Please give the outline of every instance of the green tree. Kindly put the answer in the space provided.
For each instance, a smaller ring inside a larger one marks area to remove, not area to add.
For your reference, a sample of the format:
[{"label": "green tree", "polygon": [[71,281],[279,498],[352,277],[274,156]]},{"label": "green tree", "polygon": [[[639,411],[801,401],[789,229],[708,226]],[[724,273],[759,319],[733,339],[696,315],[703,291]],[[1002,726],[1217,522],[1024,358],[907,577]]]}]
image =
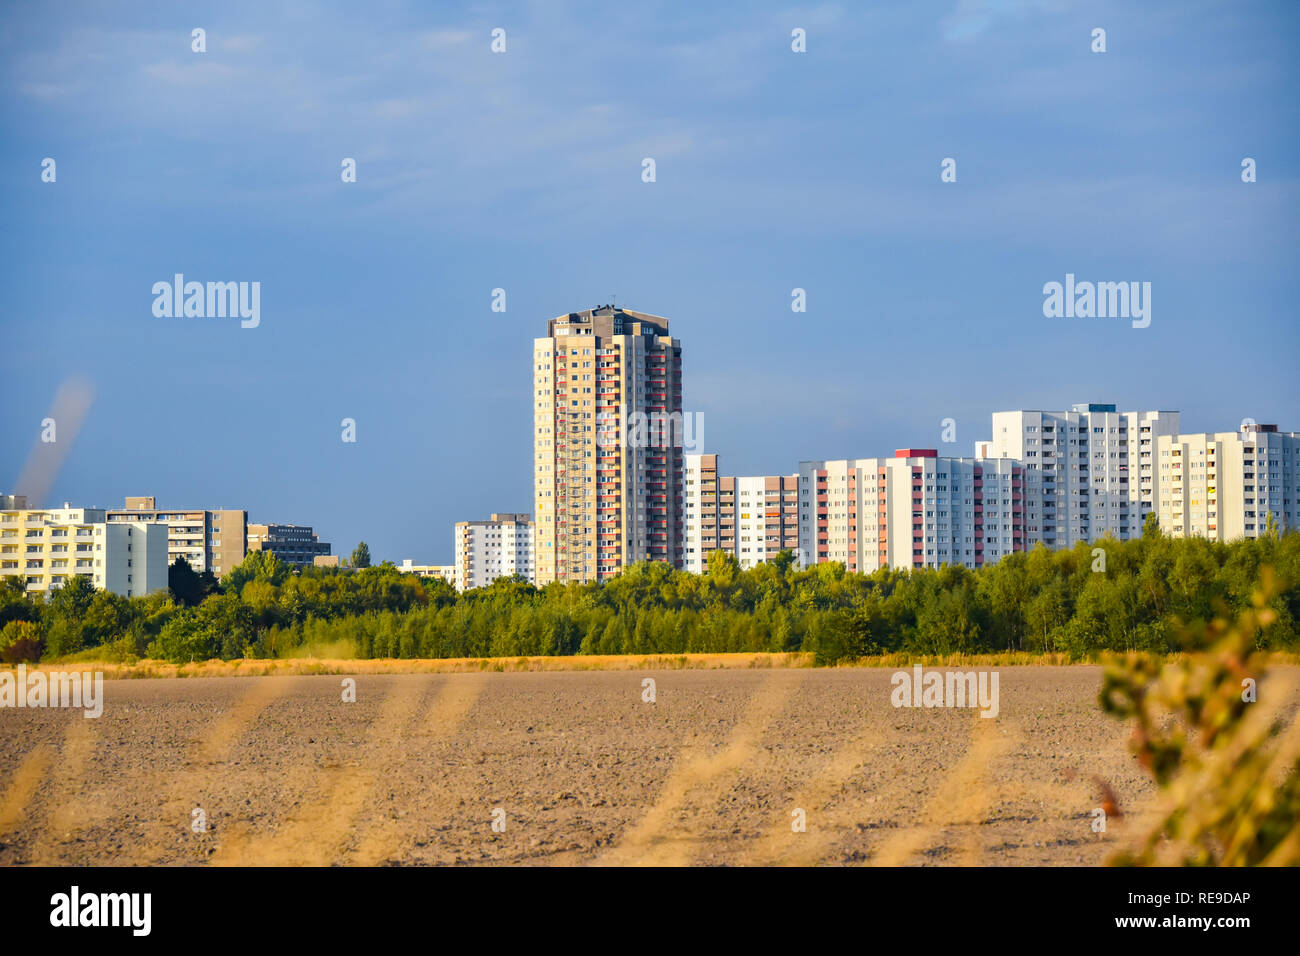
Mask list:
[{"label": "green tree", "polygon": [[[292,568],[267,551],[253,551],[219,585],[177,562],[169,590],[131,599],[97,590],[80,577],[48,597],[29,595],[16,574],[0,583],[0,627],[17,620],[35,625],[46,658],[106,646],[105,659],[127,659],[146,652],[176,660],[284,655],[304,646],[333,646],[364,657],[469,657],[489,655],[805,651],[824,664],[884,653],[972,653],[1005,648],[1089,656],[1104,650],[1176,651],[1183,623],[1208,620],[1221,604],[1236,612],[1247,609],[1267,567],[1273,567],[1282,586],[1268,599],[1274,622],[1254,636],[1263,645],[1286,650],[1300,646],[1300,535],[1292,531],[1223,543],[1163,536],[1156,531],[1139,540],[1090,542],[1062,552],[1039,547],[972,571],[960,566],[852,573],[839,561],[797,570],[789,553],[746,570],[727,552],[711,552],[705,574],[686,573],[661,562],[640,562],[599,583],[551,583],[540,590],[517,578],[460,594],[444,582],[402,573],[390,563],[358,568]],[[1106,553],[1104,572],[1091,553],[1099,545]]]},{"label": "green tree", "polygon": [[38,661],[41,655],[42,645],[39,627],[33,622],[22,620],[10,620],[0,631],[0,659],[9,664]]},{"label": "green tree", "polygon": [[84,643],[91,647],[113,642],[133,633],[136,620],[136,605],[129,598],[101,589],[95,593],[85,616],[83,628]]},{"label": "green tree", "polygon": [[79,574],[71,576],[64,584],[51,592],[47,607],[49,613],[56,617],[79,623],[85,616],[95,595],[96,590],[89,577]]},{"label": "green tree", "polygon": [[40,609],[27,594],[25,582],[21,575],[7,575],[0,578],[0,627],[12,620],[37,621],[40,616]]},{"label": "green tree", "polygon": [[85,645],[85,619],[97,591],[88,577],[78,574],[72,576],[61,586],[51,591],[41,614],[47,654],[56,658],[81,651]]},{"label": "green tree", "polygon": [[211,571],[206,570],[201,574],[195,571],[183,555],[177,558],[168,568],[168,587],[174,599],[183,606],[192,607],[199,605],[210,594],[218,589],[217,581]]},{"label": "green tree", "polygon": [[352,552],[351,559],[351,565],[355,568],[363,569],[371,567],[371,558],[370,551],[366,542],[362,540]]},{"label": "green tree", "polygon": [[217,657],[220,641],[207,620],[196,610],[186,609],[173,617],[163,626],[156,641],[149,646],[149,656],[177,663],[208,660]]},{"label": "green tree", "polygon": [[255,550],[248,552],[244,560],[222,579],[221,590],[238,595],[246,583],[254,580],[266,582],[278,587],[286,581],[292,573],[292,568],[270,551]]}]

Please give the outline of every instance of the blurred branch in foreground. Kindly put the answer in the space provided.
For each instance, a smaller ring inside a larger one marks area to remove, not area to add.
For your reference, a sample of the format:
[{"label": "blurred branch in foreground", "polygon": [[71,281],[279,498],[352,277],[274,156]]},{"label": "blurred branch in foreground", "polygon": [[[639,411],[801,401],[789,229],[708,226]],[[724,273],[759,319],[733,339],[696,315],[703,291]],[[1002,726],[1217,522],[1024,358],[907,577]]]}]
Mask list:
[{"label": "blurred branch in foreground", "polygon": [[1282,592],[1270,568],[1264,567],[1252,606],[1232,618],[1225,606],[1214,620],[1181,627],[1185,653],[1168,662],[1137,652],[1113,657],[1107,666],[1101,697],[1102,708],[1117,716],[1136,719],[1132,747],[1161,787],[1155,824],[1134,846],[1110,860],[1117,865],[1251,866],[1300,864],[1300,715],[1287,713],[1296,705],[1296,677],[1288,671],[1273,672],[1266,684],[1268,631],[1278,617],[1275,601]]}]

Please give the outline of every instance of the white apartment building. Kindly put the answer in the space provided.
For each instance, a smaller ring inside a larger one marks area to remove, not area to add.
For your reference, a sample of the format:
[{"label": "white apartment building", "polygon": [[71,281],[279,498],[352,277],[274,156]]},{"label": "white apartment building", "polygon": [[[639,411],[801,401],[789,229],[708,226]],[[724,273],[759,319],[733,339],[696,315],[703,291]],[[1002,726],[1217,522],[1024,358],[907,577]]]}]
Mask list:
[{"label": "white apartment building", "polygon": [[796,475],[718,476],[718,456],[714,454],[686,454],[685,459],[683,504],[684,526],[684,570],[699,574],[707,570],[708,556],[714,550],[727,551],[736,557],[741,567],[747,569],[769,560],[785,549],[798,552],[798,496]]},{"label": "white apartment building", "polygon": [[1077,404],[1068,411],[1019,410],[993,413],[993,439],[975,446],[989,458],[1021,460],[1025,468],[1026,548],[1042,543],[1051,548],[1064,548],[1110,535],[1119,539],[1140,537],[1145,516],[1155,510],[1159,495],[1160,472],[1155,466],[1155,447],[1160,435],[1178,434],[1180,415],[1175,411],[1118,412],[1114,404]]},{"label": "white apartment building", "polygon": [[1161,436],[1178,434],[1180,426],[1180,413],[1175,411],[1124,412],[1128,422],[1130,461],[1130,470],[1137,473],[1138,478],[1136,499],[1132,498],[1133,486],[1130,480],[1131,500],[1137,500],[1135,537],[1139,536],[1147,515],[1158,514],[1159,488],[1159,470],[1157,466],[1157,442]]},{"label": "white apartment building", "polygon": [[169,539],[167,526],[162,523],[117,521],[95,526],[97,535],[102,530],[105,558],[102,574],[97,573],[93,582],[96,586],[127,597],[148,595],[168,588]]},{"label": "white apartment building", "polygon": [[48,594],[76,575],[89,578],[95,587],[129,597],[148,595],[168,587],[168,537],[166,525],[146,522],[107,522],[104,509],[84,508],[27,509],[22,496],[6,496],[2,504],[24,506],[0,509],[0,576],[21,576],[28,591]]},{"label": "white apartment building", "polygon": [[800,564],[843,562],[850,571],[868,573],[885,566],[900,568],[937,567],[946,564],[977,568],[1025,548],[1024,525],[1025,469],[1020,462],[1007,459],[940,458],[934,449],[898,449],[893,458],[801,462],[798,474]]},{"label": "white apartment building", "polygon": [[535,526],[528,514],[494,514],[488,520],[457,522],[454,533],[455,575],[454,583],[458,591],[488,586],[501,577],[519,576],[532,583],[536,583],[535,560]]},{"label": "white apartment building", "polygon": [[1222,541],[1257,537],[1267,530],[1270,513],[1278,532],[1300,528],[1300,434],[1278,432],[1277,426],[1249,424],[1237,432],[1163,435],[1158,439],[1159,519],[1162,531],[1174,537],[1198,536]]}]

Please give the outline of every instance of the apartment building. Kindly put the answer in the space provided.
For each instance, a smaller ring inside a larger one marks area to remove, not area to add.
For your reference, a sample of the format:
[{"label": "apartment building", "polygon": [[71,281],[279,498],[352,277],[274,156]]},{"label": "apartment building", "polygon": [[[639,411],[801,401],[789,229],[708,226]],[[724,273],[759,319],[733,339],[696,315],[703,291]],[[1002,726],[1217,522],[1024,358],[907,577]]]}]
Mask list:
[{"label": "apartment building", "polygon": [[248,526],[246,510],[158,509],[154,497],[126,497],[124,509],[108,509],[107,518],[108,522],[155,522],[167,525],[169,542],[169,564],[183,556],[195,571],[211,570],[216,577],[220,578],[242,562],[246,554]]},{"label": "apartment building", "polygon": [[1145,515],[1154,512],[1160,475],[1153,456],[1159,436],[1178,433],[1180,413],[1173,411],[1119,412],[1114,404],[1091,403],[1074,405],[1069,411],[1015,410],[992,414],[993,437],[976,445],[990,459],[1022,460],[1025,468],[1025,537],[1029,548],[1041,542],[1050,548],[1067,548],[1108,535],[1121,539],[1140,536]]},{"label": "apartment building", "polygon": [[683,475],[681,343],[669,334],[669,319],[607,305],[550,319],[545,337],[534,339],[534,467],[537,583],[604,580],[629,564],[647,559],[683,566]]},{"label": "apartment building", "polygon": [[247,551],[270,551],[281,561],[300,567],[312,566],[318,563],[316,559],[331,555],[331,544],[320,541],[311,526],[298,526],[290,524],[247,524]]},{"label": "apartment building", "polygon": [[1137,501],[1137,509],[1133,516],[1136,520],[1136,529],[1132,536],[1139,537],[1147,516],[1158,512],[1160,474],[1157,461],[1157,444],[1161,436],[1178,434],[1180,427],[1180,413],[1175,411],[1124,412],[1127,419],[1130,457],[1130,471],[1136,472],[1138,480],[1136,490],[1130,481],[1130,501]]},{"label": "apartment building", "polygon": [[848,570],[867,574],[881,567],[910,568],[963,565],[974,569],[999,560],[1008,553],[1025,550],[1025,465],[1010,459],[941,458],[934,449],[896,449],[894,457],[801,462],[798,476],[800,561],[803,566],[831,561],[844,563]]},{"label": "apartment building", "polygon": [[683,507],[684,569],[698,574],[706,570],[711,551],[722,550],[734,555],[742,568],[749,568],[772,558],[782,550],[798,551],[798,475],[772,476],[719,476],[717,454],[687,454],[685,458]]},{"label": "apartment building", "polygon": [[64,585],[74,574],[88,578],[95,587],[129,597],[146,595],[168,587],[168,547],[166,526],[145,522],[107,522],[105,509],[64,507],[52,509],[27,509],[24,496],[4,496],[0,510],[0,575],[21,577],[28,591],[46,594]]},{"label": "apartment building", "polygon": [[456,581],[456,565],[415,565],[412,559],[403,559],[399,569],[402,573],[408,573],[423,577],[441,579],[455,587]]},{"label": "apartment building", "polygon": [[1223,541],[1258,536],[1267,530],[1270,514],[1279,533],[1300,527],[1300,434],[1279,432],[1276,425],[1248,424],[1236,432],[1159,435],[1157,446],[1160,527],[1166,533],[1175,537],[1198,536]]},{"label": "apartment building", "polygon": [[529,514],[493,513],[489,520],[457,522],[454,532],[454,586],[460,591],[487,586],[499,578],[517,576],[536,584],[535,559],[535,526]]}]

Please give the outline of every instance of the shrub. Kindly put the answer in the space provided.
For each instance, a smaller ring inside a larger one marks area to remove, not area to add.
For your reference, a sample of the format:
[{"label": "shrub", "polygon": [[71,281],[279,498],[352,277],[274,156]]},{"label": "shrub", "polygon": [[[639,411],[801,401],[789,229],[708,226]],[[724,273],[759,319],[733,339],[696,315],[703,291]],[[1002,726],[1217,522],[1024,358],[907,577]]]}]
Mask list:
[{"label": "shrub", "polygon": [[39,661],[43,648],[39,627],[31,622],[20,620],[10,620],[0,631],[0,659],[9,664]]},{"label": "shrub", "polygon": [[1161,787],[1159,819],[1134,849],[1124,851],[1111,862],[1123,865],[1300,865],[1300,753],[1295,741],[1300,732],[1300,716],[1284,720],[1283,707],[1295,698],[1295,688],[1283,691],[1281,678],[1265,687],[1270,699],[1249,699],[1263,686],[1266,658],[1260,648],[1279,615],[1270,605],[1279,592],[1269,569],[1264,567],[1252,607],[1231,618],[1225,605],[1210,623],[1182,628],[1186,655],[1163,665],[1145,654],[1130,653],[1107,668],[1101,698],[1104,709],[1135,721],[1134,750]]}]

